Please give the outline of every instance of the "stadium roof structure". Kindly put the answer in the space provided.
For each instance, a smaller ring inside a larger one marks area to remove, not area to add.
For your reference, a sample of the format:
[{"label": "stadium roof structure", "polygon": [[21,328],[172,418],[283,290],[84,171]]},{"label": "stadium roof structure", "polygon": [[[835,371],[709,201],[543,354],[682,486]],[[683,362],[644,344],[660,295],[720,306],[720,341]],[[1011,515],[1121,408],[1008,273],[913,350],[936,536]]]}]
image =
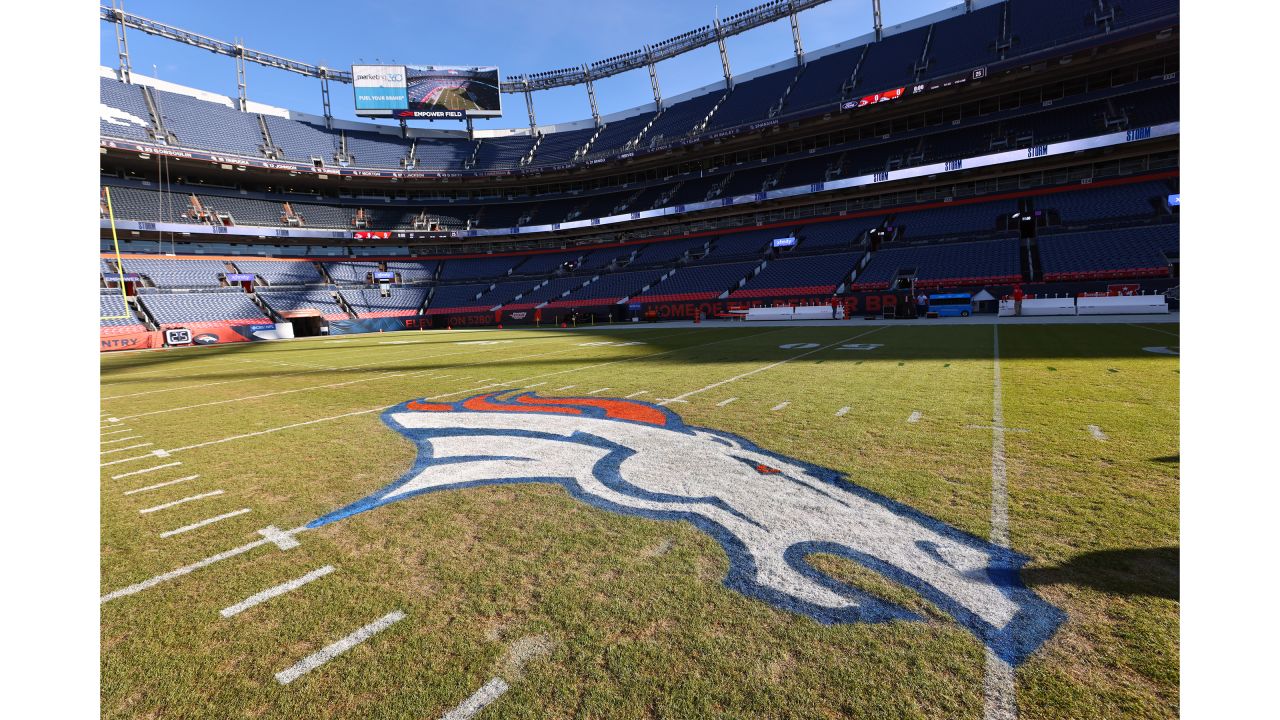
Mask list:
[{"label": "stadium roof structure", "polygon": [[[594,120],[600,121],[593,81],[634,70],[648,68],[655,103],[661,108],[662,98],[655,63],[717,43],[726,85],[732,87],[734,79],[725,42],[727,38],[786,18],[790,20],[796,65],[805,63],[797,13],[826,3],[830,0],[769,0],[761,4],[653,44],[579,66],[517,75],[500,83],[500,93],[525,95],[531,128],[536,126],[532,92],[576,85],[586,85]],[[123,0],[112,0],[111,5],[99,5],[99,19],[115,25],[122,80],[130,81],[130,64],[126,28],[132,28],[156,36],[190,45],[235,59],[240,110],[247,106],[245,63],[249,62],[320,79],[325,118],[331,117],[328,87],[329,80],[350,85],[353,81],[351,72],[291,59],[246,47],[240,41],[228,42],[127,12],[123,8]],[[883,32],[879,0],[872,0],[872,26],[875,40],[881,40]],[[965,12],[991,4],[996,0],[963,0],[965,2],[940,13]],[[919,23],[915,21],[900,25],[899,29],[909,29]]]}]

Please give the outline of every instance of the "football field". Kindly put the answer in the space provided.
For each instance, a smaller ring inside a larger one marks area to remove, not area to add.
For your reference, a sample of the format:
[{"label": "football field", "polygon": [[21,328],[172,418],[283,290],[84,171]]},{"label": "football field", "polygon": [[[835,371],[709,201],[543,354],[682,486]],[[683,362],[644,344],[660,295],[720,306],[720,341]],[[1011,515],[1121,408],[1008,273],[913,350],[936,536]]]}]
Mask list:
[{"label": "football field", "polygon": [[880,326],[851,322],[829,327],[679,327],[407,332],[103,356],[101,368],[101,684],[103,715],[112,718],[504,718],[1003,718],[1014,701],[1022,718],[1173,718],[1179,714],[1179,368],[1177,324],[934,326],[905,322]]}]

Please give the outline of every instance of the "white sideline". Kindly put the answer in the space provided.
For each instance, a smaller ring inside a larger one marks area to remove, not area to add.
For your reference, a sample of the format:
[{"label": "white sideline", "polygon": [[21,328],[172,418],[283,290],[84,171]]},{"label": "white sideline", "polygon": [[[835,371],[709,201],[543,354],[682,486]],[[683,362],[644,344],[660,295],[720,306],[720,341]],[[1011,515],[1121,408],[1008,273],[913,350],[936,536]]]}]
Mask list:
[{"label": "white sideline", "polygon": [[251,512],[251,508],[242,508],[242,509],[221,515],[205,519],[192,524],[161,533],[158,537],[165,538],[184,533],[227,519],[247,513]]},{"label": "white sideline", "polygon": [[386,615],[360,628],[343,638],[308,656],[292,666],[275,674],[275,679],[282,685],[289,684],[301,676],[319,667],[404,618],[406,614],[397,610]]},{"label": "white sideline", "polygon": [[300,526],[288,531],[280,531],[272,525],[258,531],[262,538],[217,554],[205,558],[190,564],[106,594],[100,597],[100,604],[131,595],[221,561],[244,553],[266,544],[275,544],[284,551],[298,545],[293,536],[309,529],[304,526]]},{"label": "white sideline", "polygon": [[152,490],[176,484],[198,478],[199,474],[196,474],[174,480],[156,484],[123,492],[122,494],[126,496]]},{"label": "white sideline", "polygon": [[[131,476],[147,473],[166,468],[177,466],[183,464],[179,461],[173,462],[153,467],[112,476],[111,477],[112,480],[116,480]],[[149,455],[142,457],[151,457]]]},{"label": "white sideline", "polygon": [[147,514],[163,510],[197,500],[222,495],[225,491],[221,489],[183,498],[152,507],[138,510],[139,514]]},{"label": "white sideline", "polygon": [[497,699],[509,689],[508,683],[500,677],[494,677],[454,709],[442,716],[440,720],[469,720],[486,707]]},{"label": "white sideline", "polygon": [[[993,365],[992,477],[991,542],[1003,547],[1009,547],[1007,477],[1007,470],[1005,450],[1005,432],[1002,401],[1002,387],[999,348],[998,325],[993,325],[994,334],[993,347]],[[983,687],[984,697],[984,720],[1014,720],[1018,717],[1015,694],[1016,688],[1013,668],[987,647]]]},{"label": "white sideline", "polygon": [[715,388],[771,369],[793,361],[840,345],[861,337],[883,330],[886,326],[881,326],[843,340],[824,346],[794,356],[706,386],[660,402],[659,405],[665,405],[675,402],[683,401],[687,398]]},{"label": "white sideline", "polygon": [[302,576],[270,588],[251,596],[240,602],[222,609],[219,614],[225,618],[229,618],[268,600],[298,588],[306,584],[332,573],[335,568],[331,565],[326,565]]}]

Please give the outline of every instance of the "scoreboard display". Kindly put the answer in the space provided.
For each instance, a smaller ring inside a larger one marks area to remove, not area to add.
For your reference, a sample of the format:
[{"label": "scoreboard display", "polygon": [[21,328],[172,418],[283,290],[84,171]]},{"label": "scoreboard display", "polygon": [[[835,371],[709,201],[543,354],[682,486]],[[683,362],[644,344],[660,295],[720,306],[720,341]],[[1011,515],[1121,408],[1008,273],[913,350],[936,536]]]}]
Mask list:
[{"label": "scoreboard display", "polygon": [[352,69],[356,115],[405,119],[463,119],[467,117],[494,117],[502,115],[498,67],[491,66],[386,65],[354,65]]}]

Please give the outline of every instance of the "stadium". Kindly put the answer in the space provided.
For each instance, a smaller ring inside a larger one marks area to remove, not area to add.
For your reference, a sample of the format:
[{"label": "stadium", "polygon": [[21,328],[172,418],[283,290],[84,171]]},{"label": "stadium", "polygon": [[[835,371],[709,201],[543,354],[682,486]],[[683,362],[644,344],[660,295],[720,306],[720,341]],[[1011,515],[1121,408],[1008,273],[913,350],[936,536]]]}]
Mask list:
[{"label": "stadium", "polygon": [[[114,1],[97,8],[104,44],[99,84],[100,510],[100,712],[107,718],[1170,718],[1180,716],[1180,11],[1175,0],[973,0],[937,3],[889,25],[878,0],[774,0],[728,8],[672,37],[610,38],[617,54],[580,64],[544,49],[563,68],[362,64],[375,49],[351,39],[325,62],[278,52],[290,33],[259,24],[253,45]],[[147,74],[141,42],[209,51],[236,74],[235,95],[175,72]],[[284,75],[323,99],[320,113],[255,92],[248,71]],[[719,58],[694,89],[664,95],[665,67],[701,51]],[[783,61],[745,69],[731,57],[757,31],[787,38]],[[861,15],[831,45],[806,47],[808,19],[852,6]],[[590,116],[540,124],[539,107],[570,87],[590,104]],[[600,109],[621,76],[653,94],[614,112]]]}]

